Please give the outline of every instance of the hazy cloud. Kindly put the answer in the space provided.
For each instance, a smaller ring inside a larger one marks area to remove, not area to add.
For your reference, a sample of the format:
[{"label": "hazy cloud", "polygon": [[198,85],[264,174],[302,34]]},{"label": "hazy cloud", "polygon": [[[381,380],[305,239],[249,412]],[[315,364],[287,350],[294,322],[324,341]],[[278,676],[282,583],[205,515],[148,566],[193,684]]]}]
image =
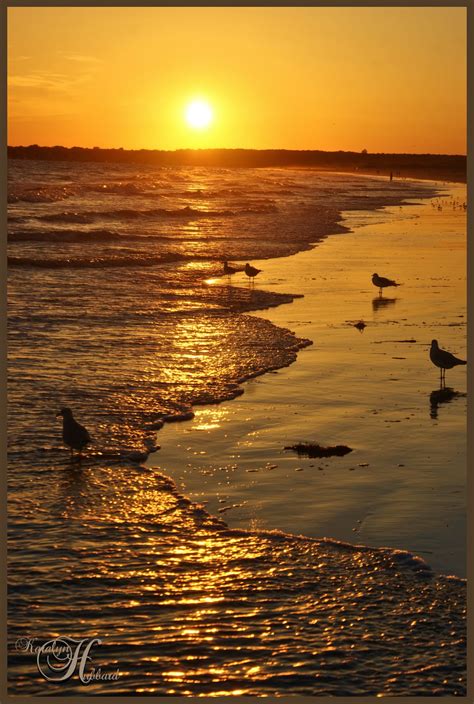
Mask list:
[{"label": "hazy cloud", "polygon": [[43,71],[35,71],[25,74],[15,74],[8,77],[8,88],[39,89],[60,92],[69,92],[77,86],[87,81],[91,77],[89,73],[78,76],[71,77],[70,75]]},{"label": "hazy cloud", "polygon": [[94,64],[103,63],[102,60],[96,57],[87,55],[69,54],[63,54],[64,59],[77,62],[84,63]]}]

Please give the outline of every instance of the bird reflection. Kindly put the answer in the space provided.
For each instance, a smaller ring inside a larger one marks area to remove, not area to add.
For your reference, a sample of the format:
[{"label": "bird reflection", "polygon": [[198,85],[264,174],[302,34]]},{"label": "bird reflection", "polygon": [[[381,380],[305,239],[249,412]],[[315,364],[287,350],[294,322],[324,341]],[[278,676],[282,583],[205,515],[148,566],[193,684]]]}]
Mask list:
[{"label": "bird reflection", "polygon": [[90,489],[87,481],[88,477],[87,473],[82,469],[80,464],[73,465],[67,467],[65,471],[58,472],[58,479],[56,483],[56,492],[50,508],[51,512],[57,517],[63,519],[77,517],[81,515],[84,509],[90,501],[89,493]]},{"label": "bird reflection", "polygon": [[454,398],[465,395],[449,387],[441,387],[441,388],[433,390],[430,394],[429,398],[430,402],[430,417],[435,420],[438,416],[438,409],[441,404],[448,403]]},{"label": "bird reflection", "polygon": [[372,301],[372,307],[374,312],[377,312],[381,308],[387,307],[394,304],[399,299],[395,298],[387,298],[380,296],[376,296]]},{"label": "bird reflection", "polygon": [[230,307],[232,307],[235,301],[235,297],[236,289],[232,286],[230,285],[225,288],[226,298],[226,305]]}]

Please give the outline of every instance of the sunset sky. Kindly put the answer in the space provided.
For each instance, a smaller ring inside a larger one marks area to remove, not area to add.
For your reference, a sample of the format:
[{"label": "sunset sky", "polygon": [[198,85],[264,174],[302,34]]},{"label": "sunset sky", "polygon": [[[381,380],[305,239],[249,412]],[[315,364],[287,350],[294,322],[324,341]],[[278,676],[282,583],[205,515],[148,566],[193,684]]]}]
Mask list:
[{"label": "sunset sky", "polygon": [[[466,8],[222,8],[24,8],[8,9],[9,145],[64,145],[162,149],[220,147],[309,149],[401,152],[466,153]],[[185,119],[186,111],[194,100],[205,100],[213,115],[208,125],[196,126]]]}]

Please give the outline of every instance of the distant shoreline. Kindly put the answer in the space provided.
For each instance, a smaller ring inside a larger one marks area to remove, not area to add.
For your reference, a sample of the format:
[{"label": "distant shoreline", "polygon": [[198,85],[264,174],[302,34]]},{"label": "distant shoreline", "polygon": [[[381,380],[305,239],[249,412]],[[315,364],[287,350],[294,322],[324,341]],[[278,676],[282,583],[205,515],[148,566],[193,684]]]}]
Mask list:
[{"label": "distant shoreline", "polygon": [[[467,183],[466,174],[460,174],[453,172],[434,169],[432,170],[420,168],[405,168],[400,174],[394,173],[393,180],[399,181],[404,179],[427,180],[436,182]],[[359,175],[382,178],[383,177],[389,179],[390,173],[385,170],[379,170],[359,168],[328,168],[320,167],[315,170],[331,173],[352,173],[355,175]]]},{"label": "distant shoreline", "polygon": [[8,147],[8,157],[12,159],[85,162],[134,163],[170,167],[182,167],[191,166],[223,168],[285,168],[299,168],[315,170],[349,172],[389,178],[391,173],[394,179],[411,178],[426,180],[466,183],[466,155],[414,154],[392,154],[359,152],[304,150],[205,149],[201,150],[184,149],[173,151],[151,150],[134,150],[70,147],[44,147],[37,145]]}]

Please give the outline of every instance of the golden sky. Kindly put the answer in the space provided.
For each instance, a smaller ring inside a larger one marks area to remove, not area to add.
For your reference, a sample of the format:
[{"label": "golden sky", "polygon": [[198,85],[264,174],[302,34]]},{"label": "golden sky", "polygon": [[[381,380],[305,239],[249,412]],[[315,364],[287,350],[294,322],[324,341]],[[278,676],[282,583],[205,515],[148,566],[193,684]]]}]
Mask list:
[{"label": "golden sky", "polygon": [[[406,8],[288,7],[276,8],[137,8],[80,8],[26,7],[8,9],[9,145],[27,144],[165,149],[219,147],[308,149],[401,152],[466,153],[466,8]],[[214,116],[210,126],[195,130],[183,119],[188,104],[197,97],[208,101]]]}]

